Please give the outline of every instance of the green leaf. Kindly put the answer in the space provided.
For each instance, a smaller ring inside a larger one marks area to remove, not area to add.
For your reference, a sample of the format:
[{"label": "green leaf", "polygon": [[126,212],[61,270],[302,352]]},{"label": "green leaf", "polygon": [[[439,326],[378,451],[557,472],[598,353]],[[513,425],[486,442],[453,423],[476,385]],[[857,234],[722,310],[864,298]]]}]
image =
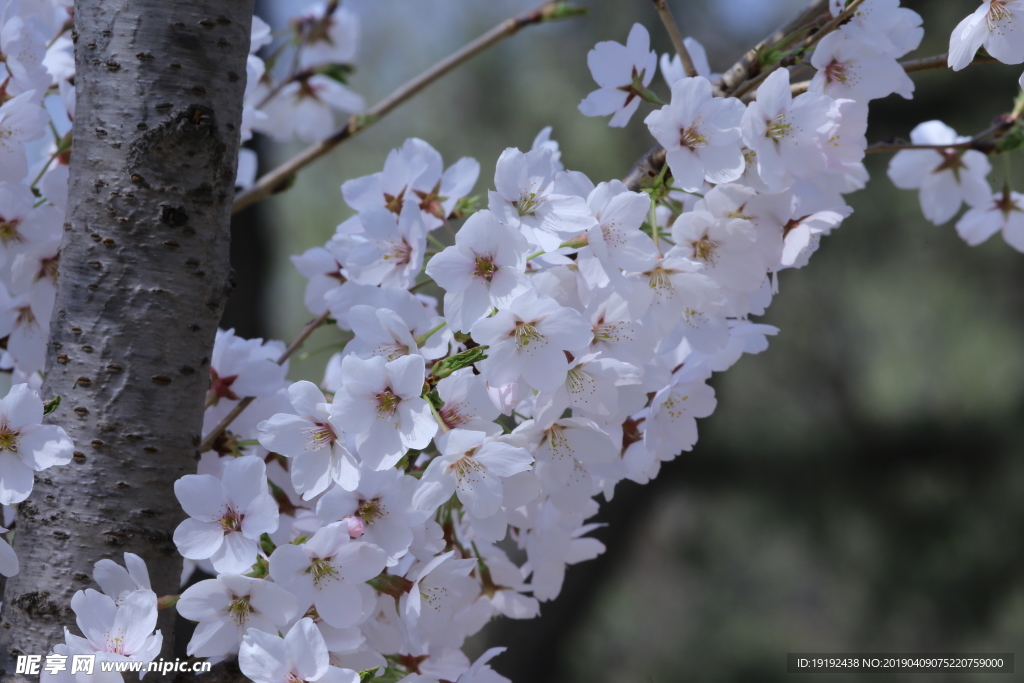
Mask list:
[{"label": "green leaf", "polygon": [[61,401],[60,395],[58,395],[48,401],[44,402],[44,416],[50,415],[51,413],[55,412],[60,405]]},{"label": "green leaf", "polygon": [[344,85],[348,85],[348,78],[354,71],[354,67],[346,64],[328,64],[317,69],[316,72],[326,76]]},{"label": "green leaf", "polygon": [[1024,147],[1024,131],[1019,127],[1015,127],[997,141],[996,148],[1001,152],[1010,152]]},{"label": "green leaf", "polygon": [[490,347],[486,346],[478,346],[473,348],[463,351],[455,355],[437,362],[433,367],[431,373],[442,379],[447,377],[458,370],[470,366],[477,362],[487,358],[485,351]]}]

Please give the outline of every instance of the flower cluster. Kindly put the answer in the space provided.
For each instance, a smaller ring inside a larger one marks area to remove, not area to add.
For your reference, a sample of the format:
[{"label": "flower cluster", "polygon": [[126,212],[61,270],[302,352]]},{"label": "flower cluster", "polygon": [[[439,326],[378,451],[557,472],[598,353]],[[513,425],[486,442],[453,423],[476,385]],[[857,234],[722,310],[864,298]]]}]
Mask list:
[{"label": "flower cluster", "polygon": [[[826,236],[852,212],[843,195],[864,188],[868,102],[893,94],[911,98],[914,86],[897,60],[916,48],[923,34],[920,17],[894,0],[869,0],[848,11],[839,0],[828,3],[832,16],[849,15],[793,55],[815,71],[808,84],[794,84],[780,60],[766,65],[755,95],[725,96],[698,42],[684,41],[698,75],[686,76],[679,54],[660,59],[669,102],[645,116],[645,123],[666,154],[661,173],[632,185],[565,169],[547,128],[526,151],[511,147],[500,154],[487,195],[471,197],[481,166],[469,157],[450,165],[424,140],[410,139],[388,155],[381,172],[344,182],[340,192],[354,212],[325,244],[291,259],[308,281],[304,302],[312,314],[331,318],[350,338],[331,359],[321,383],[288,381],[283,344],[218,332],[211,360],[204,427],[209,444],[196,473],[183,476],[173,488],[186,516],[173,535],[185,563],[183,585],[198,566],[212,577],[189,586],[175,603],[179,615],[198,624],[186,652],[216,661],[237,656],[242,672],[258,683],[360,681],[374,674],[409,683],[504,681],[488,664],[499,648],[472,662],[460,651],[466,639],[494,617],[531,618],[561,591],[567,567],[602,553],[591,519],[624,479],[644,484],[697,440],[697,420],[713,413],[717,400],[708,380],[747,353],[761,353],[777,329],[755,322],[778,292],[780,271],[804,266]],[[59,98],[73,119],[74,84],[67,1],[41,0],[30,14],[19,1],[8,4],[0,29],[0,337],[8,337],[3,360],[19,380],[38,386],[65,201],[70,138],[55,121],[53,147],[35,166],[24,145],[46,135],[45,98]],[[242,139],[257,131],[282,139],[318,140],[334,127],[334,111],[360,112],[364,101],[344,85],[358,46],[358,19],[337,1],[314,6],[289,24],[295,48],[287,73],[255,55],[272,41],[266,23],[254,21]],[[911,134],[916,146],[895,156],[889,174],[898,186],[919,189],[926,216],[937,223],[951,219],[965,200],[971,207],[957,228],[973,244],[1002,229],[1011,245],[1024,249],[1023,195],[1008,190],[991,199],[988,158],[939,122],[928,122]],[[67,635],[53,651],[149,662],[160,649],[156,598],[140,559],[126,553],[127,570],[105,559],[94,574],[104,592],[80,591],[71,602],[83,636]],[[32,471],[69,461],[71,443],[58,428],[41,426],[42,402],[23,383],[0,403],[0,503],[19,502],[31,489]],[[625,45],[602,41],[587,58],[598,88],[579,104],[581,112],[625,127],[644,102],[661,102],[651,88],[659,65],[645,28],[635,25]],[[1003,61],[1024,61],[1024,45],[1012,28],[1022,2],[989,0],[954,32],[949,65],[961,68],[981,45]],[[0,574],[17,568],[17,558],[0,542]],[[251,184],[256,163],[243,153],[238,182]]]}]

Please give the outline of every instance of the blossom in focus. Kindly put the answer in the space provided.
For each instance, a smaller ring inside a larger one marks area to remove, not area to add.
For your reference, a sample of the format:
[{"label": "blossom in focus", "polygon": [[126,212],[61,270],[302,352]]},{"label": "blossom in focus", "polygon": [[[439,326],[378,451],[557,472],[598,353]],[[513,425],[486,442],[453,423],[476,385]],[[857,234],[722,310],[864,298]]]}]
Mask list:
[{"label": "blossom in focus", "polygon": [[961,70],[970,64],[979,48],[983,47],[992,57],[1006,64],[1018,64],[1024,61],[1024,0],[985,0],[974,12],[959,23],[951,35],[948,59],[948,66],[955,71]]}]

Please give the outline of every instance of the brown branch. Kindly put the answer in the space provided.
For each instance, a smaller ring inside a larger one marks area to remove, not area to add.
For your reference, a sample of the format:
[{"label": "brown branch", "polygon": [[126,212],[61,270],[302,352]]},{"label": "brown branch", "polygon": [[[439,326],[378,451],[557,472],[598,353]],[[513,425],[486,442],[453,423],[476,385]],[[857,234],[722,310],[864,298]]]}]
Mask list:
[{"label": "brown branch", "polygon": [[[865,0],[852,0],[845,10],[826,24],[822,29],[816,32],[805,40],[803,46],[805,50],[815,45],[825,36],[837,29],[851,17]],[[788,65],[785,60],[781,60],[753,78],[742,83],[730,94],[738,98],[758,87],[766,78],[779,68]]]},{"label": "brown branch", "polygon": [[[215,443],[237,417],[254,401],[256,397],[244,397],[231,411],[202,441],[198,452],[203,453],[212,448]],[[283,365],[308,338],[312,333],[329,319],[330,311],[328,310],[307,324],[300,333],[276,361],[278,365]]]},{"label": "brown branch", "polygon": [[653,0],[656,10],[670,37],[675,50],[679,56],[686,75],[689,77],[696,77],[698,74],[690,54],[681,35],[680,31],[668,5],[666,0]]},{"label": "brown branch", "polygon": [[404,84],[364,114],[353,115],[345,125],[325,139],[312,145],[277,168],[260,178],[252,188],[238,195],[234,201],[233,212],[237,212],[290,186],[296,173],[359,132],[371,126],[384,116],[434,82],[465,62],[527,26],[581,14],[585,11],[562,0],[548,0],[536,8],[522,15],[506,20]]},{"label": "brown branch", "polygon": [[727,92],[736,88],[744,81],[755,76],[760,68],[758,54],[761,50],[778,43],[795,32],[813,27],[822,16],[828,16],[825,6],[826,0],[812,0],[805,10],[767,37],[746,53],[716,81],[715,85],[717,90],[721,92]]},{"label": "brown branch", "polygon": [[989,138],[1000,138],[1014,127],[1019,118],[1011,114],[1005,114],[996,118],[995,122],[988,128],[969,139],[959,143],[939,144],[921,144],[890,142],[877,143],[867,147],[866,153],[875,153],[896,152],[906,150],[935,150],[939,151],[960,149],[965,150],[972,149],[988,153],[994,150],[993,143]]}]

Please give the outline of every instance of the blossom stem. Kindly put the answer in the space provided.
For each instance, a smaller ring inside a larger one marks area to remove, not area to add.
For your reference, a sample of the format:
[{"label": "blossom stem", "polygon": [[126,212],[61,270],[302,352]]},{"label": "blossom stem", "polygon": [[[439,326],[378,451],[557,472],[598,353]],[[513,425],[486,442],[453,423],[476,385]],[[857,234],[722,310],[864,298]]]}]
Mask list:
[{"label": "blossom stem", "polygon": [[674,48],[680,58],[686,76],[691,77],[696,77],[698,73],[682,37],[678,26],[666,1],[667,0],[653,0],[655,8],[671,39]]},{"label": "blossom stem", "polygon": [[423,397],[427,404],[434,418],[443,432],[447,433],[449,431],[449,427],[445,423],[431,400],[428,396],[424,395]]},{"label": "blossom stem", "polygon": [[446,326],[446,322],[443,321],[437,325],[430,330],[423,334],[415,337],[415,341],[418,347],[422,347],[431,336],[435,333],[441,329]]},{"label": "blossom stem", "polygon": [[[210,449],[236,418],[254,401],[256,397],[243,397],[232,410],[202,441],[199,447],[199,452],[202,453]],[[277,360],[277,365],[283,365],[317,328],[324,324],[330,317],[330,311],[327,310],[315,319],[306,324],[304,328]]]},{"label": "blossom stem", "polygon": [[278,192],[288,189],[295,175],[301,170],[362,130],[370,126],[428,86],[462,64],[525,27],[577,15],[579,9],[561,0],[547,0],[537,7],[517,17],[507,19],[448,57],[438,62],[400,87],[368,110],[365,114],[353,115],[346,124],[323,140],[314,144],[259,179],[252,188],[238,195],[234,200],[233,212],[237,213],[247,207]]}]

